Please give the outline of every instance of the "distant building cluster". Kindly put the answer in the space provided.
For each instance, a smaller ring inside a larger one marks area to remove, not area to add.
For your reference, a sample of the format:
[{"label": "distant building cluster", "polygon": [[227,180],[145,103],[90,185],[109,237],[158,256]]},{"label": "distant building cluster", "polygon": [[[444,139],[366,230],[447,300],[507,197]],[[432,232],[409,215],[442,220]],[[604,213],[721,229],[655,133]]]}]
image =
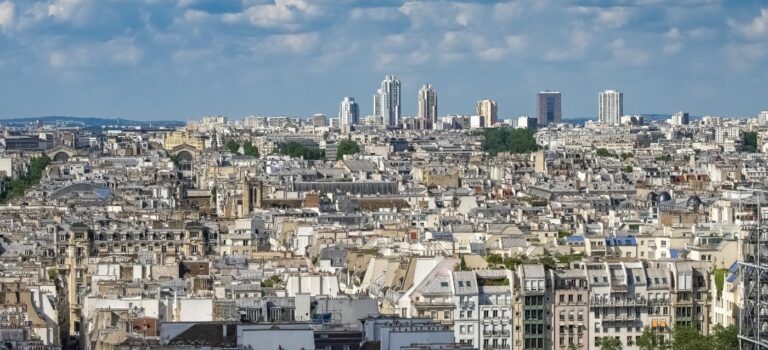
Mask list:
[{"label": "distant building cluster", "polygon": [[[768,236],[764,220],[768,202],[768,111],[749,119],[692,116],[682,111],[663,118],[624,114],[622,92],[609,90],[599,93],[599,119],[577,126],[564,119],[560,92],[542,91],[536,97],[537,115],[501,119],[496,100],[477,100],[474,115],[438,115],[437,89],[427,83],[418,91],[416,117],[401,115],[401,83],[395,76],[386,76],[374,98],[373,116],[363,116],[354,97],[343,97],[337,114],[302,117],[251,115],[238,120],[211,115],[177,128],[138,126],[89,126],[39,123],[4,127],[0,143],[0,338],[7,349],[147,349],[380,350],[597,349],[611,341],[628,350],[639,350],[647,336],[669,343],[673,331],[689,326],[703,336],[720,331],[720,327],[736,327],[745,346],[768,340],[768,324],[763,303],[768,287]],[[531,141],[524,154],[512,143]]]}]

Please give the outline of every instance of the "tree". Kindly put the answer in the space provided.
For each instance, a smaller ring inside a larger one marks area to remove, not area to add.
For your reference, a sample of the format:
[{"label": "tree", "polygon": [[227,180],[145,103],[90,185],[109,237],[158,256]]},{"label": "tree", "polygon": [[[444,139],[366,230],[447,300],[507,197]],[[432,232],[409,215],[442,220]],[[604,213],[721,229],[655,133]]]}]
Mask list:
[{"label": "tree", "polygon": [[647,326],[643,331],[642,335],[637,338],[637,344],[640,350],[664,350],[668,349],[670,344],[664,340],[664,334],[660,334],[653,331]]},{"label": "tree", "polygon": [[676,350],[696,350],[707,349],[710,345],[709,337],[702,336],[699,331],[692,327],[675,327],[672,333],[672,348]]},{"label": "tree", "polygon": [[226,148],[232,153],[237,154],[239,151],[240,146],[237,142],[233,140],[229,140],[225,145]]},{"label": "tree", "polygon": [[619,338],[611,337],[603,337],[600,342],[600,349],[603,350],[622,350],[623,346]]},{"label": "tree", "polygon": [[51,163],[51,159],[47,155],[43,155],[32,159],[31,158],[27,174],[16,179],[10,180],[5,183],[6,187],[4,192],[0,193],[0,202],[4,203],[15,198],[23,196],[29,188],[36,186],[39,182],[46,167]]},{"label": "tree", "polygon": [[255,145],[254,147],[251,142],[245,142],[243,145],[244,155],[259,158],[260,154],[258,149]]},{"label": "tree", "polygon": [[279,284],[281,281],[280,277],[276,275],[274,275],[269,278],[261,281],[261,286],[264,288],[271,288],[275,287],[275,285]]},{"label": "tree", "polygon": [[623,172],[628,173],[632,173],[634,169],[633,168],[631,165],[629,165],[625,166],[622,170]]},{"label": "tree", "polygon": [[744,152],[746,152],[753,153],[757,151],[757,133],[755,132],[746,132],[744,133],[743,142],[743,148]]},{"label": "tree", "polygon": [[360,147],[355,141],[347,139],[340,142],[337,147],[337,153],[336,160],[342,160],[344,155],[356,154],[360,152]]},{"label": "tree", "polygon": [[714,349],[739,349],[738,329],[733,325],[726,327],[718,324],[714,327],[713,332],[709,337],[711,338],[711,347]]},{"label": "tree", "polygon": [[488,128],[483,131],[484,139],[483,150],[489,153],[491,157],[501,152],[520,153],[529,153],[539,149],[534,136],[534,131],[523,129],[497,128]]},{"label": "tree", "polygon": [[486,256],[486,262],[487,262],[492,265],[498,265],[503,264],[504,260],[500,255],[496,254],[488,254],[490,255]]},{"label": "tree", "polygon": [[605,148],[599,148],[595,151],[595,155],[598,157],[614,157],[617,155]]},{"label": "tree", "polygon": [[297,142],[289,142],[281,144],[278,150],[279,153],[285,155],[296,158],[303,157],[304,159],[313,160],[320,159],[324,157],[324,150],[318,150],[310,149],[301,144]]}]

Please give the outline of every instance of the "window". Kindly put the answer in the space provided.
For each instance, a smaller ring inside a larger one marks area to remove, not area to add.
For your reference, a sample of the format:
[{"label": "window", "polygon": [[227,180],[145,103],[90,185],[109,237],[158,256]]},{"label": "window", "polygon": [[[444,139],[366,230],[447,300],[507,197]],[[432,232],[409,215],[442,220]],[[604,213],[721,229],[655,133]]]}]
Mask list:
[{"label": "window", "polygon": [[444,319],[449,319],[451,318],[450,311],[444,311]]}]

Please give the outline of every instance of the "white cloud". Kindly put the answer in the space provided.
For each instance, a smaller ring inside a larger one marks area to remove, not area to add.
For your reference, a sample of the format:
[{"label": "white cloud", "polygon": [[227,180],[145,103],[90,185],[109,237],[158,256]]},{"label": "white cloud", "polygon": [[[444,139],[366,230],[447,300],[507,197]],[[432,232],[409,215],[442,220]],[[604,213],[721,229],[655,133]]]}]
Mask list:
[{"label": "white cloud", "polygon": [[693,28],[686,31],[687,36],[693,39],[704,39],[714,37],[718,32],[716,29],[703,27],[696,27],[698,28]]},{"label": "white cloud", "polygon": [[752,20],[752,21],[748,23],[744,23],[738,22],[734,20],[729,20],[728,22],[730,26],[735,28],[745,36],[751,38],[760,38],[768,34],[768,8],[762,8],[759,15]]},{"label": "white cloud", "polygon": [[615,29],[621,28],[628,23],[631,18],[631,12],[625,7],[592,7],[578,6],[569,10],[569,12],[584,15],[593,19],[596,24],[600,26]]},{"label": "white cloud", "polygon": [[397,9],[390,7],[376,7],[374,8],[355,8],[350,11],[350,15],[351,19],[361,21],[392,21],[400,19],[402,15]]},{"label": "white cloud", "polygon": [[610,49],[616,61],[620,63],[633,66],[637,66],[645,64],[650,59],[650,55],[643,50],[635,48],[628,47],[623,39],[616,39],[610,43]]},{"label": "white cloud", "polygon": [[515,2],[504,2],[493,5],[493,14],[496,20],[501,21],[509,21],[518,18],[522,14],[524,9],[522,4]]},{"label": "white cloud", "polygon": [[15,4],[11,1],[4,1],[0,3],[0,29],[5,32],[10,31],[14,25],[15,13]]},{"label": "white cloud", "polygon": [[296,30],[304,25],[303,21],[318,17],[321,13],[320,9],[309,1],[301,0],[275,0],[274,4],[257,4],[246,9],[243,14],[251,24],[257,27],[268,28],[281,28],[285,29]]},{"label": "white cloud", "polygon": [[315,32],[311,32],[307,33],[298,33],[271,35],[260,40],[251,46],[251,50],[256,54],[282,54],[291,53],[295,54],[300,53],[305,53],[311,50],[317,45],[319,38],[319,34]]},{"label": "white cloud", "polygon": [[491,16],[491,7],[472,3],[463,3],[447,1],[425,2],[410,1],[403,4],[399,9],[401,13],[409,17],[412,29],[417,31],[437,29],[446,30],[454,30],[470,28],[491,24],[488,20]]},{"label": "white cloud", "polygon": [[136,66],[143,57],[143,51],[135,45],[132,39],[124,38],[118,38],[104,42],[89,44],[83,44],[73,47],[69,47],[65,49],[56,49],[50,52],[48,56],[48,63],[52,68],[64,70],[69,70],[88,69],[121,66]]},{"label": "white cloud", "polygon": [[729,63],[732,68],[739,71],[744,71],[748,70],[758,63],[762,62],[768,58],[768,48],[765,44],[753,43],[751,44],[738,44],[730,45],[725,48],[725,52]]},{"label": "white cloud", "polygon": [[683,35],[679,30],[677,27],[671,29],[663,35],[667,42],[663,46],[662,51],[668,54],[675,54],[679,53],[682,49],[682,45]]},{"label": "white cloud", "polygon": [[586,50],[589,46],[591,44],[593,35],[588,31],[581,29],[576,29],[567,32],[568,34],[569,41],[567,46],[550,49],[546,51],[543,57],[544,61],[566,61],[579,59],[583,57]]}]

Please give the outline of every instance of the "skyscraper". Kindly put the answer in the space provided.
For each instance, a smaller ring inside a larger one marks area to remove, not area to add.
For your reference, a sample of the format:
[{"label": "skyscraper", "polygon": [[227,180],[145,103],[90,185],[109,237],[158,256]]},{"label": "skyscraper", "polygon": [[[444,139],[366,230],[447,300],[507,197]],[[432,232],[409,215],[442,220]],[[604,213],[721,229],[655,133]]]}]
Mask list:
[{"label": "skyscraper", "polygon": [[496,101],[488,99],[484,99],[477,102],[477,107],[476,111],[477,115],[483,116],[485,121],[488,126],[491,126],[497,123],[498,119],[497,114],[497,105]]},{"label": "skyscraper", "polygon": [[425,130],[434,128],[437,122],[437,97],[436,92],[431,85],[423,85],[418,94],[418,114],[417,112],[418,127]]},{"label": "skyscraper", "polygon": [[347,126],[359,124],[359,107],[357,103],[354,99],[354,97],[345,97],[340,104],[338,116],[339,120],[339,126],[342,130]]},{"label": "skyscraper", "polygon": [[554,91],[543,91],[537,94],[537,115],[538,125],[543,126],[560,123],[562,122],[561,97],[561,93]]},{"label": "skyscraper", "polygon": [[384,124],[389,127],[395,127],[400,123],[401,113],[400,109],[401,83],[395,76],[391,75],[385,77],[381,84],[380,88],[374,96],[374,115],[382,117]]},{"label": "skyscraper", "polygon": [[623,115],[623,93],[613,90],[607,90],[599,93],[599,122],[611,125],[619,125],[621,116]]}]

